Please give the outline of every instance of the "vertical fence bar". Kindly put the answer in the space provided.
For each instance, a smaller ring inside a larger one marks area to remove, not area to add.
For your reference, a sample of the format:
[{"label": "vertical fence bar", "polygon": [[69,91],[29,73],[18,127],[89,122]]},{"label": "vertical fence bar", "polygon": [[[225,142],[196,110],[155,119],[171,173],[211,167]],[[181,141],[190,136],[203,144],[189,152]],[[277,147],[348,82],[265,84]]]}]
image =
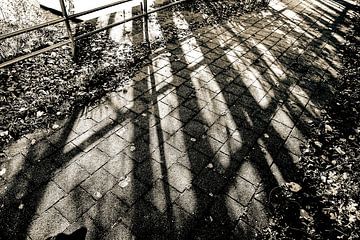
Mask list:
[{"label": "vertical fence bar", "polygon": [[62,14],[65,19],[65,25],[67,30],[68,36],[71,42],[72,53],[72,57],[75,57],[76,49],[75,49],[76,47],[73,35],[71,29],[70,23],[67,12],[66,7],[64,1],[65,0],[59,0],[61,6]]},{"label": "vertical fence bar", "polygon": [[143,20],[143,25],[144,37],[146,42],[149,43],[149,34],[148,23],[149,19],[148,12],[148,5],[147,0],[143,0],[143,13],[145,14]]}]

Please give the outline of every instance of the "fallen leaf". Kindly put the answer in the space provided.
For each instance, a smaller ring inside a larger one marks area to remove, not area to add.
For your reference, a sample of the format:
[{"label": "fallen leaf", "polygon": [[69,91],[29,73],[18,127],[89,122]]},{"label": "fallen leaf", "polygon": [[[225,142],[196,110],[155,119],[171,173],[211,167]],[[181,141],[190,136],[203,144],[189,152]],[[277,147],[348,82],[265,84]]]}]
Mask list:
[{"label": "fallen leaf", "polygon": [[103,195],[99,192],[96,192],[95,194],[96,198],[101,198],[102,196]]},{"label": "fallen leaf", "polygon": [[212,169],[213,168],[213,164],[211,163],[210,162],[207,166],[207,168]]},{"label": "fallen leaf", "polygon": [[313,219],[306,210],[302,209],[300,209],[300,218],[302,218],[310,222],[314,221],[313,220]]},{"label": "fallen leaf", "polygon": [[340,154],[341,155],[345,155],[345,152],[339,147],[335,147],[336,152]]},{"label": "fallen leaf", "polygon": [[9,132],[7,131],[0,130],[0,136],[3,137],[8,136]]},{"label": "fallen leaf", "polygon": [[3,176],[6,172],[6,168],[4,168],[0,170],[0,176]]},{"label": "fallen leaf", "polygon": [[349,216],[349,222],[352,223],[356,222],[356,216],[352,214]]},{"label": "fallen leaf", "polygon": [[320,141],[315,141],[314,144],[319,148],[321,148],[322,147],[322,143],[318,142]]},{"label": "fallen leaf", "polygon": [[120,181],[118,185],[122,188],[124,188],[128,186],[131,181],[131,178],[128,177],[126,178],[121,181]]},{"label": "fallen leaf", "polygon": [[302,188],[298,183],[292,182],[288,182],[290,183],[286,183],[286,185],[290,191],[295,192],[300,192],[298,191],[302,190]]},{"label": "fallen leaf", "polygon": [[327,124],[325,124],[325,132],[332,132],[333,130],[331,126]]},{"label": "fallen leaf", "polygon": [[43,111],[39,111],[36,113],[36,117],[38,117],[38,118],[44,115],[44,112]]},{"label": "fallen leaf", "polygon": [[329,216],[330,214],[330,217],[331,220],[336,220],[337,216],[337,214],[332,212],[330,212]]}]

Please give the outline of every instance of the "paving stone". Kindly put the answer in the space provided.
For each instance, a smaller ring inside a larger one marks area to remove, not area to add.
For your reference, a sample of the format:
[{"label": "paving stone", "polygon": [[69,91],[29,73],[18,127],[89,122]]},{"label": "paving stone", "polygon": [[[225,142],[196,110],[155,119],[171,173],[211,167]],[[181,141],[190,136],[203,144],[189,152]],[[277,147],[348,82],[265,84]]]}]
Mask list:
[{"label": "paving stone", "polygon": [[247,90],[245,88],[238,85],[234,83],[230,83],[224,90],[227,92],[234,94],[235,96],[239,96]]},{"label": "paving stone", "polygon": [[43,162],[39,162],[35,163],[32,165],[27,167],[27,169],[24,175],[28,180],[28,185],[33,185],[34,189],[43,185],[49,182],[51,178],[52,174],[56,169],[56,165],[55,167],[51,162],[45,161]]},{"label": "paving stone", "polygon": [[242,219],[246,222],[251,226],[252,226],[260,231],[264,228],[268,226],[269,222],[269,219],[268,214],[266,208],[263,204],[258,201],[254,199],[248,206],[247,214]]},{"label": "paving stone", "polygon": [[119,129],[116,133],[118,136],[130,143],[131,143],[136,139],[141,136],[146,134],[146,130],[145,130],[141,128],[136,128],[134,123],[133,122],[129,122],[124,126],[120,128]]},{"label": "paving stone", "polygon": [[110,174],[102,168],[101,168],[93,174],[86,180],[81,184],[81,187],[85,189],[89,194],[91,194],[94,199],[98,199],[100,198],[115,185],[117,180]]},{"label": "paving stone", "polygon": [[155,111],[153,111],[153,115],[154,113],[157,117],[161,118],[164,118],[166,116],[172,111],[173,111],[173,108],[164,103],[160,101],[158,101],[157,104]]},{"label": "paving stone", "polygon": [[191,136],[195,137],[196,138],[201,138],[201,137],[207,130],[209,128],[205,126],[201,123],[197,121],[192,121],[185,125],[183,131]]},{"label": "paving stone", "polygon": [[[194,119],[195,120],[203,124],[205,128],[206,129],[210,128],[214,123],[218,121],[218,120],[221,115],[221,113],[217,113],[216,110],[212,109],[212,111],[208,110],[210,109],[210,106],[208,106],[204,108],[200,110],[200,111]],[[189,125],[191,123],[190,121]]]},{"label": "paving stone", "polygon": [[128,217],[121,219],[126,226],[130,227],[135,236],[143,237],[144,235],[148,239],[169,239],[171,235],[169,224],[166,217],[147,201],[138,201],[133,207],[128,214]]},{"label": "paving stone", "polygon": [[167,180],[169,184],[170,185],[180,192],[182,192],[186,189],[190,188],[191,186],[192,178],[192,174],[188,169],[181,165],[177,164],[173,164],[169,170],[168,171],[168,176]]},{"label": "paving stone", "polygon": [[98,146],[99,149],[107,154],[111,157],[115,156],[116,155],[123,150],[130,144],[121,138],[117,135],[116,134],[112,134],[111,136],[103,140]]},{"label": "paving stone", "polygon": [[291,131],[291,128],[279,122],[271,120],[271,126],[268,131],[269,132],[269,136],[274,135],[274,136],[278,135],[278,137],[285,140],[289,135]]},{"label": "paving stone", "polygon": [[109,156],[103,152],[96,148],[95,148],[90,151],[82,156],[77,162],[80,166],[87,170],[89,173],[93,173],[94,172],[102,166],[109,160]]},{"label": "paving stone", "polygon": [[219,151],[223,144],[215,139],[211,137],[206,138],[202,137],[201,138],[197,138],[194,140],[196,140],[191,147],[192,148],[196,149],[202,153],[209,157],[212,157]]},{"label": "paving stone", "polygon": [[190,189],[187,189],[176,199],[175,204],[183,209],[190,214],[195,215],[201,215],[205,213],[214,200],[214,198],[200,189],[193,185]]},{"label": "paving stone", "polygon": [[144,97],[141,94],[140,96],[136,101],[129,102],[125,107],[129,110],[136,114],[141,114],[147,110],[148,110],[149,106],[148,102],[145,100],[140,97],[142,97]]},{"label": "paving stone", "polygon": [[286,149],[287,149],[292,153],[298,156],[301,156],[301,148],[300,148],[304,143],[300,140],[296,138],[290,136],[286,141],[285,144]]},{"label": "paving stone", "polygon": [[194,224],[196,221],[196,217],[188,213],[184,210],[176,205],[172,205],[173,224],[173,235],[178,239],[184,239],[188,237],[192,232],[192,228]]},{"label": "paving stone", "polygon": [[118,223],[109,230],[107,231],[110,232],[106,235],[105,235],[103,239],[110,240],[131,240],[135,239],[135,236],[132,234],[130,229],[123,224],[122,223]]},{"label": "paving stone", "polygon": [[200,188],[207,193],[216,194],[221,193],[221,192],[226,185],[226,179],[221,175],[215,171],[211,169],[205,168],[196,178],[194,182],[195,185]]},{"label": "paving stone", "polygon": [[[115,112],[120,111],[128,104],[128,101],[121,97],[120,96],[118,93],[112,92],[106,96],[108,104],[112,107]],[[110,116],[113,115],[112,113]]]},{"label": "paving stone", "polygon": [[56,236],[59,238],[65,238],[69,236],[74,237],[78,239],[82,239],[87,240],[96,239],[99,237],[100,231],[95,225],[94,221],[87,215],[89,214],[85,214],[79,218],[76,222],[70,224],[63,232],[60,236]]},{"label": "paving stone", "polygon": [[273,120],[277,120],[276,121],[285,125],[290,128],[293,128],[295,124],[294,121],[293,117],[292,117],[290,112],[289,111],[285,106],[281,106],[280,108],[279,106],[273,118]]},{"label": "paving stone", "polygon": [[94,120],[87,118],[79,118],[74,124],[73,128],[72,130],[76,133],[80,135],[81,134],[85,132],[91,128],[95,125],[96,125],[96,122]]},{"label": "paving stone", "polygon": [[102,232],[110,228],[117,222],[120,217],[125,215],[128,208],[124,203],[117,198],[117,196],[110,192],[103,196],[93,207],[91,207],[87,213],[93,220],[97,228]]},{"label": "paving stone", "polygon": [[256,187],[252,184],[246,180],[240,177],[236,177],[233,183],[230,187],[227,194],[229,196],[234,200],[241,204],[243,206],[247,206],[250,201],[253,197],[256,191]]},{"label": "paving stone", "polygon": [[171,135],[175,134],[178,130],[182,128],[183,124],[182,122],[175,118],[169,115],[165,116],[167,117],[161,119],[161,127],[162,131],[164,131],[170,134]]},{"label": "paving stone", "polygon": [[227,205],[226,207],[225,199],[219,197],[218,200],[213,203],[203,217],[197,220],[196,225],[194,225],[192,230],[192,234],[191,234],[194,239],[227,239],[232,237],[230,235],[235,225],[236,220],[231,218],[231,216],[228,212]]},{"label": "paving stone", "polygon": [[90,174],[76,163],[72,163],[57,174],[55,175],[54,180],[65,192],[69,192],[86,179],[89,175]]},{"label": "paving stone", "polygon": [[82,150],[72,143],[70,142],[62,147],[46,158],[46,162],[51,163],[55,166],[64,168],[77,161],[84,153]]},{"label": "paving stone", "polygon": [[109,105],[105,104],[100,104],[97,106],[88,113],[87,112],[87,116],[96,121],[96,122],[100,122],[105,119],[111,114],[115,111]]},{"label": "paving stone", "polygon": [[189,148],[186,153],[186,154],[179,158],[177,162],[183,166],[184,166],[194,173],[194,174],[198,174],[210,161],[211,158],[196,150],[197,149]]},{"label": "paving stone", "polygon": [[88,152],[101,142],[102,138],[97,137],[97,135],[98,133],[92,130],[89,130],[84,133],[80,135],[71,142],[85,152]]},{"label": "paving stone", "polygon": [[55,209],[51,208],[33,221],[31,223],[29,227],[28,234],[31,238],[32,239],[46,239],[46,238],[57,234],[62,232],[62,231],[66,229],[67,226],[69,226],[69,222]]},{"label": "paving stone", "polygon": [[207,134],[209,136],[210,136],[215,139],[221,142],[221,143],[225,143],[226,141],[231,135],[233,131],[228,129],[228,128],[217,123],[215,123],[208,129]]},{"label": "paving stone", "polygon": [[182,158],[185,154],[176,148],[171,145],[167,143],[164,143],[161,148],[160,148],[156,150],[152,153],[152,159],[162,164],[163,167],[170,168],[173,164],[178,162],[178,160]]},{"label": "paving stone", "polygon": [[187,66],[184,62],[180,61],[176,60],[178,61],[172,61],[171,66],[174,72],[176,73],[182,70]]},{"label": "paving stone", "polygon": [[[234,175],[236,175],[240,164],[239,162],[239,158],[244,157],[242,152],[245,151],[239,146],[238,148],[232,149],[231,150],[232,146],[226,146],[228,144],[224,144],[220,151],[215,154],[211,161],[206,167],[210,169],[212,169],[220,174],[225,178],[231,179]],[[229,149],[225,150],[225,146]]]},{"label": "paving stone", "polygon": [[37,213],[40,214],[42,213],[51,207],[62,198],[64,197],[66,193],[56,184],[52,181],[46,186],[46,187],[42,194],[41,199],[38,205],[37,209]]},{"label": "paving stone", "polygon": [[78,187],[73,190],[64,198],[59,201],[55,206],[56,209],[71,223],[75,221],[84,213],[94,205],[95,203],[94,199],[86,191],[79,187]]},{"label": "paving stone", "polygon": [[[171,136],[168,137],[164,139],[164,142],[174,147],[178,150],[182,152],[185,152],[186,150],[186,146],[184,137],[184,133],[182,129],[179,129],[178,131]],[[167,135],[169,135],[170,134],[164,133],[162,134]],[[156,150],[159,151],[159,149]]]},{"label": "paving stone", "polygon": [[194,96],[187,98],[187,102],[186,100],[181,106],[189,109],[195,111],[193,112],[197,112],[199,111],[207,105],[207,102],[201,99],[199,99]]},{"label": "paving stone", "polygon": [[161,164],[154,160],[150,159],[135,165],[134,168],[134,176],[143,183],[151,186],[155,181],[162,178],[163,176],[161,165]]},{"label": "paving stone", "polygon": [[236,101],[241,101],[237,99],[239,99],[239,96],[233,94],[228,92],[222,92],[218,94],[215,99],[222,102],[228,106],[232,106]]},{"label": "paving stone", "polygon": [[68,129],[65,127],[63,128],[62,128],[51,135],[49,136],[48,140],[55,146],[60,148],[61,147],[65,145],[77,137],[78,137],[78,134],[73,131]]},{"label": "paving stone", "polygon": [[288,99],[288,100],[285,104],[288,109],[288,111],[287,111],[292,118],[293,119],[296,121],[303,112],[304,111],[304,107],[297,101],[296,100]]},{"label": "paving stone", "polygon": [[130,157],[122,152],[120,153],[114,157],[104,165],[104,169],[110,173],[115,177],[118,179],[124,179],[133,169],[134,162],[133,161]]},{"label": "paving stone", "polygon": [[194,118],[197,113],[192,110],[185,107],[180,107],[176,110],[172,111],[169,115],[179,120],[183,123],[187,123],[188,122],[192,119]]},{"label": "paving stone", "polygon": [[217,67],[224,69],[227,69],[230,65],[231,63],[225,60],[227,59],[224,58],[219,58],[212,63],[212,64],[216,66]]},{"label": "paving stone", "polygon": [[155,183],[153,187],[147,193],[145,197],[145,200],[149,202],[159,210],[160,212],[165,213],[170,208],[172,208],[173,202],[179,197],[180,193],[175,189],[171,186],[169,185],[161,179],[160,179],[155,182]]},{"label": "paving stone", "polygon": [[217,224],[226,225],[228,226],[222,226],[223,229],[227,229],[225,228],[228,227],[232,230],[234,226],[240,217],[245,215],[246,211],[246,208],[226,195],[221,195],[216,197],[216,199],[210,208],[209,211],[214,220]]},{"label": "paving stone", "polygon": [[[151,159],[151,154],[154,150],[155,149],[150,149],[149,143],[150,139],[149,138],[149,134],[148,133],[147,135],[140,137],[137,139],[124,151],[123,152],[131,158],[138,163],[140,163],[148,160]],[[133,151],[130,150],[134,149],[133,150]]]},{"label": "paving stone", "polygon": [[183,69],[177,72],[176,75],[185,79],[189,79],[189,77],[191,73],[191,71],[185,68],[186,69]]},{"label": "paving stone", "polygon": [[142,114],[138,116],[129,123],[135,124],[134,125],[134,127],[135,131],[139,131],[139,132],[143,133],[143,135],[147,134],[147,133],[149,130],[149,128],[159,124],[160,120],[160,118],[156,116],[154,116],[152,112],[148,112],[150,113]]},{"label": "paving stone", "polygon": [[212,78],[214,79],[212,79],[205,84],[204,83],[202,87],[208,91],[211,91],[211,96],[215,96],[217,94],[221,92],[224,87],[224,85],[223,84],[219,84],[216,79]]},{"label": "paving stone", "polygon": [[117,184],[114,187],[111,191],[113,193],[120,199],[130,207],[131,206],[143,196],[144,196],[149,189],[149,187],[138,180],[132,176],[127,176],[127,177],[123,179]]}]

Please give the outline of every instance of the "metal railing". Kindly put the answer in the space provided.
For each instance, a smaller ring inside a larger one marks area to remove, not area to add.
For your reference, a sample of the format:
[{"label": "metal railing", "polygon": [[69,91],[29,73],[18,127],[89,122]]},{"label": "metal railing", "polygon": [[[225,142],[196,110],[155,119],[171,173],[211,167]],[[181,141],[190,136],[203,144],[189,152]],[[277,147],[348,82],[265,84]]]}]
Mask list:
[{"label": "metal railing", "polygon": [[148,33],[148,16],[153,13],[164,10],[175,5],[185,2],[190,0],[180,0],[164,5],[152,10],[148,11],[148,5],[147,0],[143,0],[140,5],[141,9],[141,14],[133,16],[133,17],[107,25],[103,27],[83,34],[78,36],[74,36],[70,25],[70,21],[82,16],[108,8],[125,3],[129,2],[134,0],[122,0],[95,8],[74,14],[68,15],[65,5],[64,0],[59,0],[61,8],[62,16],[58,19],[53,20],[40,24],[8,33],[0,35],[0,41],[22,34],[60,23],[64,21],[68,36],[68,39],[62,41],[53,45],[46,47],[1,63],[0,64],[0,68],[2,68],[24,60],[52,50],[60,47],[66,45],[70,44],[72,51],[72,55],[74,56],[76,52],[76,42],[80,39],[86,38],[92,35],[106,30],[127,22],[143,18],[143,23],[144,35],[145,41],[149,42]]}]

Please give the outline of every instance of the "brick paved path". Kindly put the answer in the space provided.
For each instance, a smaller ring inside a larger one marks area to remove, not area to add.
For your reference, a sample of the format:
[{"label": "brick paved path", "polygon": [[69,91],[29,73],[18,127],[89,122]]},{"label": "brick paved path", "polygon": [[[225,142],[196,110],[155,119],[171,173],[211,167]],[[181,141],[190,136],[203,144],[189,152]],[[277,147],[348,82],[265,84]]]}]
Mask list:
[{"label": "brick paved path", "polygon": [[[353,5],[342,0],[306,1],[271,1],[269,10],[233,18],[221,25],[201,28],[178,41],[154,52],[149,63],[122,89],[109,95],[98,105],[86,111],[79,111],[61,124],[62,128],[49,137],[37,133],[24,137],[6,150],[7,158],[1,161],[1,230],[6,239],[43,239],[62,232],[69,233],[86,226],[86,239],[130,239],[134,237],[149,239],[192,239],[253,238],[259,230],[268,224],[267,202],[271,189],[285,182],[298,180],[294,172],[300,154],[299,145],[306,140],[309,125],[319,117],[321,107],[330,96],[330,90],[322,81],[335,76],[340,65],[336,46],[343,41],[341,34],[347,30],[343,22]],[[177,12],[169,20],[177,28],[186,29],[191,21],[189,14]],[[162,33],[163,23],[153,18],[151,39]]]}]

